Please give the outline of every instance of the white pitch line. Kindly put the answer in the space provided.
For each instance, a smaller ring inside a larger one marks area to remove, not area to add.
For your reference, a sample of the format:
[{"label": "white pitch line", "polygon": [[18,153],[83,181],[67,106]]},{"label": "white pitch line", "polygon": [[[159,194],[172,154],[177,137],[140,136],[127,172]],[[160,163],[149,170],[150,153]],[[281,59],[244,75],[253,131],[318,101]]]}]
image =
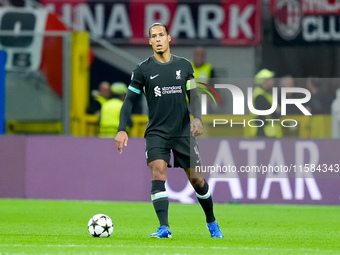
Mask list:
[{"label": "white pitch line", "polygon": [[[85,247],[108,248],[113,248],[117,247],[124,248],[160,248],[165,249],[169,248],[182,249],[204,249],[227,250],[257,250],[262,251],[260,250],[269,251],[300,251],[317,252],[321,249],[303,248],[295,249],[291,248],[287,248],[283,249],[279,248],[275,248],[253,247],[229,247],[211,246],[207,247],[201,246],[175,246],[153,245],[81,245],[74,244],[66,245],[52,245],[22,244],[0,244],[0,247],[47,247],[45,248],[52,247],[58,247],[62,248],[75,247]],[[322,249],[322,251],[333,251],[335,250],[329,249]]]}]

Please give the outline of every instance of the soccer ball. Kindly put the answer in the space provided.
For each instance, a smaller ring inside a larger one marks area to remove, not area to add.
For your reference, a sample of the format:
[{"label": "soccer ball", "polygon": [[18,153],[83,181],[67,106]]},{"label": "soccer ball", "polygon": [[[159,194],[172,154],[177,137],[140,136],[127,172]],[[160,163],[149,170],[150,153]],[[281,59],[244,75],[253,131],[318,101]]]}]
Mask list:
[{"label": "soccer ball", "polygon": [[96,214],[89,220],[88,225],[88,230],[90,234],[94,237],[108,237],[112,234],[114,226],[110,217],[104,214]]}]

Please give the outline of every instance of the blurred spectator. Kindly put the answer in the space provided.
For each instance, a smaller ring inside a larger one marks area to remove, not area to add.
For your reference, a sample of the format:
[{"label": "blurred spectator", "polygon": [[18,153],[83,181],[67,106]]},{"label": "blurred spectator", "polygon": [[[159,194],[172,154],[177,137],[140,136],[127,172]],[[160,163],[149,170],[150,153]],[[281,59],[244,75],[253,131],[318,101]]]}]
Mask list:
[{"label": "blurred spectator", "polygon": [[[274,85],[274,78],[275,73],[267,69],[263,69],[257,73],[254,80],[256,85],[253,92],[253,105],[255,109],[260,110],[267,110],[272,107],[273,99],[272,94],[272,89]],[[280,119],[280,107],[277,107],[276,111],[269,115],[262,116],[251,113],[252,119],[259,119],[263,121],[260,123],[256,123],[256,125],[261,127],[251,127],[250,130],[252,136],[263,137],[282,137],[282,129],[279,121],[268,121],[268,119]]]},{"label": "blurred spectator", "polygon": [[[100,137],[115,137],[118,131],[120,111],[123,104],[124,99],[128,90],[126,84],[121,82],[116,82],[111,85],[112,98],[103,104],[101,109],[100,130]],[[132,121],[130,120],[127,126],[132,127]]]},{"label": "blurred spectator", "polygon": [[[194,58],[191,62],[194,72],[194,74],[196,82],[201,82],[205,84],[209,84],[210,80],[210,79],[214,77],[214,72],[212,64],[208,63],[206,63],[206,52],[204,48],[199,46],[195,48],[194,53]],[[210,114],[216,114],[220,109],[216,107],[215,106],[214,102],[210,97],[207,98],[208,112]]]},{"label": "blurred spectator", "polygon": [[87,110],[87,113],[92,114],[96,114],[99,116],[102,105],[106,102],[111,98],[111,93],[110,84],[106,81],[104,81],[100,83],[98,87],[98,90],[93,90],[91,93],[91,94],[90,104]]},{"label": "blurred spectator", "polygon": [[[285,76],[281,78],[279,83],[281,88],[292,88],[296,86],[295,81],[291,76]],[[287,104],[286,107],[286,114],[289,115],[293,115],[302,114],[302,113],[299,109],[299,108],[292,104]],[[299,93],[287,93],[286,96],[287,99],[294,99],[301,98],[304,96]],[[279,98],[281,98],[280,96]]]},{"label": "blurred spectator", "polygon": [[307,108],[311,113],[312,114],[330,114],[331,110],[330,109],[333,98],[331,96],[329,92],[322,89],[322,81],[320,78],[314,77],[308,77],[306,83],[307,88],[311,93],[311,98],[309,102],[307,104]]},{"label": "blurred spectator", "polygon": [[195,78],[200,82],[207,83],[208,83],[210,78],[214,77],[214,74],[213,67],[210,63],[206,63],[205,61],[206,55],[205,49],[202,47],[196,47],[194,51],[194,59],[195,60],[191,61],[194,71]]},{"label": "blurred spectator", "polygon": [[339,79],[337,78],[329,78],[329,86],[328,88],[330,96],[333,102],[336,98],[336,91],[340,88]]}]

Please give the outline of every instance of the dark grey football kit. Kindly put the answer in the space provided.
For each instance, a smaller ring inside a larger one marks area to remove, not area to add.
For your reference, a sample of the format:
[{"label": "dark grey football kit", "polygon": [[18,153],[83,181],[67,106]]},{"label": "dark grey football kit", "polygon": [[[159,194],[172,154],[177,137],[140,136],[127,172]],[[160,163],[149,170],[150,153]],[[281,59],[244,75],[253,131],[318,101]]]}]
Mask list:
[{"label": "dark grey football kit", "polygon": [[[170,61],[166,63],[160,63],[152,56],[140,63],[133,72],[130,85],[120,113],[120,122],[118,131],[125,131],[127,121],[131,113],[133,105],[139,94],[144,93],[148,105],[149,113],[148,112],[149,120],[145,133],[146,143],[146,156],[148,164],[154,160],[161,159],[165,161],[170,168],[170,153],[173,152],[174,158],[174,166],[186,169],[201,165],[196,139],[192,135],[190,129],[190,116],[186,96],[188,96],[191,112],[194,118],[201,118],[200,103],[196,87],[187,82],[194,79],[194,73],[190,62],[184,58],[172,55]],[[160,224],[157,233],[151,234],[151,237],[171,237],[171,232],[169,228],[168,215],[168,211],[169,201],[166,193],[165,184],[165,180],[151,180],[151,199]],[[205,212],[207,225],[212,237],[219,237],[223,236],[215,220],[213,209],[213,205],[208,183],[204,180],[203,187],[194,187],[199,202]]]},{"label": "dark grey football kit", "polygon": [[[157,159],[163,159],[171,168],[170,161],[170,151],[172,151],[174,156],[174,167],[188,168],[202,165],[201,164],[196,140],[192,135],[190,131],[190,116],[186,97],[188,93],[188,98],[195,98],[191,111],[194,116],[200,118],[200,111],[199,100],[196,89],[191,90],[187,83],[189,80],[194,79],[194,72],[190,62],[184,58],[172,55],[170,61],[166,63],[159,62],[152,56],[141,62],[133,72],[126,99],[126,107],[122,108],[120,119],[120,123],[118,131],[125,131],[126,127],[126,122],[134,102],[141,93],[145,95],[148,107],[148,113],[149,121],[145,132],[146,144],[146,152],[147,164]],[[194,91],[192,95],[189,94]]]}]

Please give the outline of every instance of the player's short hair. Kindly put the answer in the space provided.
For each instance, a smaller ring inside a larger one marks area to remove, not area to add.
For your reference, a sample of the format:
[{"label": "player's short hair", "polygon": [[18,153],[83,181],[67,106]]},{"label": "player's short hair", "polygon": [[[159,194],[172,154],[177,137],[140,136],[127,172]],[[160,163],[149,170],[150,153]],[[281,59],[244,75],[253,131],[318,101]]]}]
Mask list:
[{"label": "player's short hair", "polygon": [[150,32],[152,27],[159,26],[164,27],[167,35],[169,34],[168,31],[168,29],[166,25],[162,23],[158,22],[154,23],[149,27],[149,38],[151,38],[151,32]]}]

